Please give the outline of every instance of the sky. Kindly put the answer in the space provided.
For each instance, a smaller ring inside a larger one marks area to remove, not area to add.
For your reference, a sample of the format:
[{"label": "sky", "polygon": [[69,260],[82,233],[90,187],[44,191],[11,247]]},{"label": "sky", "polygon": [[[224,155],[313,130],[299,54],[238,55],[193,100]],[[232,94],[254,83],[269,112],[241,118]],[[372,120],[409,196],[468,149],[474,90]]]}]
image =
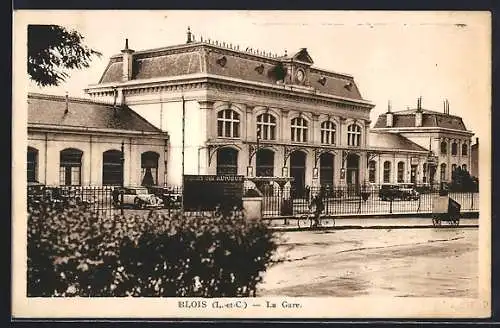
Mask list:
[{"label": "sky", "polygon": [[416,107],[417,97],[422,97],[422,107],[431,110],[443,111],[443,100],[448,99],[450,106],[450,114],[461,116],[467,128],[476,134],[472,138],[490,139],[491,105],[491,22],[488,12],[378,12],[338,11],[320,12],[294,11],[125,11],[112,10],[108,11],[29,11],[15,13],[14,19],[15,27],[14,33],[24,33],[26,24],[31,23],[57,24],[79,31],[85,38],[85,43],[103,54],[101,58],[95,58],[88,69],[70,72],[71,77],[58,87],[37,88],[33,83],[27,83],[29,91],[63,95],[67,92],[72,96],[79,97],[85,96],[83,88],[98,82],[111,56],[119,53],[124,46],[125,38],[129,38],[129,47],[135,50],[141,50],[185,43],[187,27],[190,27],[197,41],[201,37],[237,45],[242,49],[248,47],[283,55],[286,49],[289,55],[302,48],[306,48],[313,59],[315,67],[353,75],[364,99],[371,101],[375,106],[371,113],[371,121],[375,122],[379,114],[386,112],[389,99],[393,110],[402,110]]}]

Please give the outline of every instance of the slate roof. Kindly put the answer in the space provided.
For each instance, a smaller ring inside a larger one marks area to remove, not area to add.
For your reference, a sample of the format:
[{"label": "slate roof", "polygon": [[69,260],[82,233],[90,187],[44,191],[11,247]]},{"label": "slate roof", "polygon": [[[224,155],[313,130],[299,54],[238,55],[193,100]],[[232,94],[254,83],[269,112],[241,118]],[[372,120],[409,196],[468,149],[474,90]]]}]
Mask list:
[{"label": "slate roof", "polygon": [[[467,131],[464,123],[461,117],[424,109],[422,109],[422,127],[435,127]],[[415,115],[416,109],[411,109],[409,110],[393,112],[393,127],[400,128],[415,127]],[[380,114],[373,128],[386,128],[386,114]]]},{"label": "slate roof", "polygon": [[370,147],[382,148],[386,148],[390,150],[399,150],[422,151],[428,151],[427,149],[400,135],[395,133],[383,133],[369,132],[368,143]]},{"label": "slate roof", "polygon": [[28,94],[28,124],[43,124],[70,127],[82,127],[152,132],[162,133],[162,132],[128,107],[117,107],[116,114],[112,104],[99,103],[91,100],[68,97],[68,112],[65,114],[66,104],[66,98],[63,96],[47,95],[34,93]]},{"label": "slate roof", "polygon": [[[298,53],[289,57],[271,57],[222,47],[204,42],[194,42],[189,44],[133,52],[132,79],[136,80],[176,76],[200,73],[204,73],[240,79],[249,81],[276,84],[278,79],[271,73],[278,63],[289,63],[294,58],[301,60],[309,66],[313,62],[305,48],[300,49]],[[361,95],[352,76],[328,71],[312,67],[310,71],[309,80],[310,86],[323,93],[358,100],[363,100]],[[122,55],[118,54],[111,58],[99,82],[100,83],[121,82],[122,72]],[[225,56],[225,64],[221,65],[217,62]],[[319,82],[322,77],[326,78],[324,84]],[[257,68],[262,65],[262,72]],[[207,52],[203,55],[203,50]]]}]

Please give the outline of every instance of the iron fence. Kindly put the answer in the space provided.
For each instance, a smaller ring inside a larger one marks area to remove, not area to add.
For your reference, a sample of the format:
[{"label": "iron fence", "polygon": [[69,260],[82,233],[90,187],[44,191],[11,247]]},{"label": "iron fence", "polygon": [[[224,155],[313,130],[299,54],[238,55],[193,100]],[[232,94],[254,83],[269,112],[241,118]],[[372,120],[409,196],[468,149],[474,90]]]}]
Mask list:
[{"label": "iron fence", "polygon": [[119,210],[114,206],[113,199],[113,191],[116,188],[112,186],[53,186],[40,185],[36,186],[28,186],[27,197],[28,205],[40,203],[44,204],[49,203],[57,209],[63,209],[72,206],[77,206],[104,216],[119,214]]},{"label": "iron fence", "polygon": [[[428,185],[411,187],[418,192],[418,196],[407,194],[403,196],[394,195],[385,197],[381,185],[367,185],[363,186],[321,187],[306,187],[300,190],[289,187],[280,188],[271,186],[265,188],[261,188],[263,216],[266,218],[295,216],[309,212],[311,201],[313,196],[320,193],[325,207],[324,214],[334,216],[364,214],[397,214],[428,213],[432,212],[433,200],[439,193],[439,188],[426,186]],[[115,186],[48,186],[41,185],[28,187],[28,202],[39,202],[45,199],[63,208],[71,204],[75,204],[104,215],[111,215],[120,214],[122,211],[113,200]],[[150,188],[150,192],[155,194],[163,199],[163,207],[161,211],[169,215],[182,209],[182,187],[163,187]],[[479,193],[474,191],[451,191],[448,195],[460,204],[462,212],[479,211]],[[216,211],[185,212],[186,215],[210,214]],[[245,192],[252,188],[245,188]]]},{"label": "iron fence", "polygon": [[[295,190],[290,187],[280,188],[270,188],[262,191],[263,197],[263,217],[295,216],[309,212],[312,199],[315,195],[320,194],[325,208],[323,213],[327,215],[380,214],[395,214],[428,213],[432,212],[433,201],[439,194],[439,188],[434,188],[414,186],[410,188],[396,191],[388,192],[380,185],[369,185],[365,186],[347,186],[331,188],[315,187],[307,187],[300,191]],[[461,204],[461,212],[479,211],[479,193],[475,192],[449,192],[449,196]]]}]

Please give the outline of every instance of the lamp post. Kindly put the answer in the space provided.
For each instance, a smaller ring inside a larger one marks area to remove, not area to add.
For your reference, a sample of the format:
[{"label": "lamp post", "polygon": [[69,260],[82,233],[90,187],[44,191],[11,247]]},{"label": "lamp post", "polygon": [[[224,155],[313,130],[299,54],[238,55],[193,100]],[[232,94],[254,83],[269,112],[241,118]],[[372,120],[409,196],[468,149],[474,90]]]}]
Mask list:
[{"label": "lamp post", "polygon": [[122,141],[121,146],[121,153],[120,157],[121,167],[121,187],[122,187],[120,195],[120,202],[121,206],[120,207],[120,212],[122,216],[124,213],[123,205],[124,199],[124,189],[123,191],[124,183],[124,160],[125,162],[124,153],[124,141]]}]

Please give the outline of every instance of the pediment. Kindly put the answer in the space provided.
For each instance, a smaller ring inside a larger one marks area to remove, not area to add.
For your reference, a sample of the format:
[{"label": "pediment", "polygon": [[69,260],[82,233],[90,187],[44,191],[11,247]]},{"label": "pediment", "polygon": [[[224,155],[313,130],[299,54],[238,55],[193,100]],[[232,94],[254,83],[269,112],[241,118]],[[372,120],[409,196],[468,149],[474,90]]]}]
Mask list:
[{"label": "pediment", "polygon": [[300,51],[295,54],[292,58],[295,60],[309,64],[313,64],[314,63],[306,48],[301,48]]}]

